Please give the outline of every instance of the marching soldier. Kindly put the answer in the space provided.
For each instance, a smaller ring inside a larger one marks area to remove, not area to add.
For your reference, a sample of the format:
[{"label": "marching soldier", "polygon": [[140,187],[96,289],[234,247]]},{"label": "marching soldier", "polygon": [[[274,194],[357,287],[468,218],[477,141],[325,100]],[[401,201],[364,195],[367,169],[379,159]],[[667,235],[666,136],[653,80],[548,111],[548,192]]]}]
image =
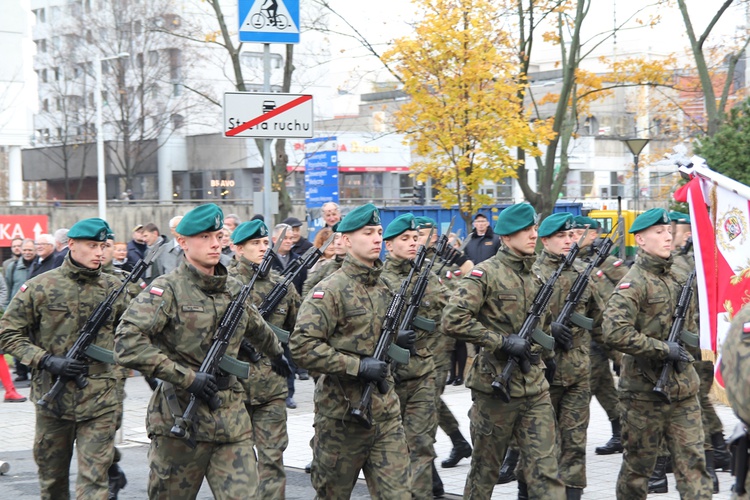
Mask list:
[{"label": "marching soldier", "polygon": [[[415,323],[416,340],[413,352],[407,365],[395,366],[396,391],[400,402],[402,418],[410,455],[411,494],[415,498],[429,498],[433,492],[432,488],[435,432],[437,428],[435,398],[435,367],[432,355],[438,347],[438,337],[443,335],[438,327],[446,300],[446,291],[431,271],[425,294],[418,312],[419,326]],[[408,277],[417,253],[417,226],[413,214],[404,214],[394,219],[382,235],[388,252],[382,277],[394,292],[398,291],[403,280]],[[411,287],[416,281],[416,272]],[[407,295],[412,294],[409,288]]]},{"label": "marching soldier", "polygon": [[[474,445],[470,471],[465,485],[464,499],[490,499],[507,446],[513,438],[524,451],[531,466],[527,472],[528,488],[519,482],[519,498],[564,499],[565,489],[558,476],[558,465],[556,455],[554,413],[550,398],[549,385],[544,373],[545,365],[541,358],[542,348],[517,335],[526,318],[527,312],[542,282],[531,270],[536,258],[534,252],[537,239],[536,214],[530,204],[517,204],[501,211],[495,227],[495,234],[500,235],[502,246],[495,256],[479,264],[459,282],[444,311],[443,328],[446,334],[482,347],[469,374],[466,385],[472,389],[473,404],[470,413],[472,441]],[[510,382],[510,403],[503,402],[492,387],[495,377],[501,373],[510,356],[529,361],[530,370],[524,374],[520,369],[515,371]]]},{"label": "marching soldier", "polygon": [[[245,392],[245,406],[252,422],[253,438],[258,457],[258,498],[277,499],[285,497],[286,478],[283,461],[283,453],[288,445],[286,400],[287,394],[287,382],[274,371],[268,358],[246,348],[241,350],[239,359],[250,363],[250,377],[243,381]],[[231,234],[238,263],[229,274],[244,283],[249,282],[261,262],[269,244],[268,229],[261,220],[243,222]],[[294,286],[290,284],[289,291],[266,321],[287,331],[293,330],[300,301],[299,296]],[[259,276],[255,282],[250,299],[255,306],[259,306],[281,278],[270,272],[268,276]]]},{"label": "marching soldier", "polygon": [[[380,276],[383,268],[379,256],[382,245],[382,229],[378,210],[373,204],[367,204],[354,209],[338,225],[348,253],[339,270],[316,285],[301,305],[295,330],[290,339],[290,349],[299,365],[320,375],[316,382],[312,474],[312,483],[320,499],[349,499],[359,472],[363,470],[370,493],[374,498],[393,499],[410,499],[409,484],[409,453],[400,414],[399,401],[387,363],[372,357],[393,294]],[[387,385],[387,392],[374,391],[370,409],[372,428],[366,428],[351,415],[352,407],[359,402],[365,385],[371,382]],[[398,343],[408,348],[408,338],[402,338]]]},{"label": "marching soldier", "polygon": [[[66,383],[58,400],[50,403],[49,408],[36,405],[36,436],[34,442],[34,457],[37,464],[42,499],[69,499],[69,469],[75,442],[78,459],[78,473],[76,481],[76,497],[81,498],[108,499],[108,470],[113,462],[115,430],[122,400],[117,391],[118,380],[121,372],[114,365],[100,362],[82,362],[65,357],[86,321],[109,293],[119,287],[121,281],[101,270],[104,248],[110,228],[102,219],[85,219],[73,225],[69,232],[69,251],[62,266],[29,280],[22,285],[0,321],[0,343],[3,350],[15,356],[35,370],[32,379],[31,397],[36,401],[49,391],[57,377],[75,378],[80,375],[86,376],[87,385],[80,389],[72,379]],[[125,298],[122,294],[114,304],[112,314],[98,332],[94,345],[106,349],[113,349],[114,328],[126,307]]]},{"label": "marching soldier", "polygon": [[[678,296],[682,287],[672,270],[670,218],[664,209],[651,209],[638,216],[628,232],[634,233],[640,252],[635,263],[616,288],[605,311],[603,324],[606,341],[609,346],[624,353],[619,384],[623,423],[623,443],[625,452],[617,484],[617,498],[630,500],[646,497],[649,477],[654,467],[661,442],[664,438],[674,460],[677,485],[683,499],[709,498],[712,493],[711,479],[707,471],[703,447],[704,440],[700,405],[698,400],[699,380],[690,355],[678,342],[668,342],[666,338],[670,330]],[[673,369],[666,389],[672,402],[663,402],[653,389],[665,362],[685,362],[685,369],[680,373]],[[693,315],[686,315],[686,330],[695,332]]]},{"label": "marching soldier", "polygon": [[334,258],[321,263],[316,269],[309,274],[303,286],[302,298],[306,297],[310,290],[321,281],[328,276],[332,274],[340,268],[346,254],[346,250],[340,233],[336,232],[333,241],[331,245],[334,249]]},{"label": "marching soldier", "polygon": [[[148,405],[147,430],[152,442],[149,452],[150,471],[148,489],[150,498],[195,498],[205,476],[216,498],[251,498],[256,495],[257,479],[256,461],[253,449],[251,420],[243,404],[244,390],[234,375],[215,376],[198,370],[212,342],[213,334],[233,298],[239,293],[242,284],[228,276],[226,268],[220,264],[223,212],[214,204],[206,204],[189,211],[177,226],[178,240],[185,257],[179,267],[170,274],[157,277],[131,304],[116,332],[116,360],[121,364],[162,380]],[[246,307],[224,356],[236,356],[243,336],[252,339],[253,345],[269,357],[280,372],[289,370],[275,335],[253,307]],[[199,403],[188,441],[174,437],[171,432],[176,416],[182,415],[193,394]],[[222,405],[212,412],[207,403],[217,394]]]}]

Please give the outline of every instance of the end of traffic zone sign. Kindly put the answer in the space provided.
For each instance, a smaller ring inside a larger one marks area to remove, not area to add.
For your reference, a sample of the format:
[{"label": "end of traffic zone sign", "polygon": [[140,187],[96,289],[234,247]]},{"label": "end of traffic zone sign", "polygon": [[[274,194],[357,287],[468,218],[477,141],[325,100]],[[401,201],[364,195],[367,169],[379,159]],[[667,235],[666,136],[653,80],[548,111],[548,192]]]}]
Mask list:
[{"label": "end of traffic zone sign", "polygon": [[313,138],[313,118],[312,95],[280,94],[276,93],[268,94],[248,92],[229,92],[224,94],[224,137],[280,138]]}]

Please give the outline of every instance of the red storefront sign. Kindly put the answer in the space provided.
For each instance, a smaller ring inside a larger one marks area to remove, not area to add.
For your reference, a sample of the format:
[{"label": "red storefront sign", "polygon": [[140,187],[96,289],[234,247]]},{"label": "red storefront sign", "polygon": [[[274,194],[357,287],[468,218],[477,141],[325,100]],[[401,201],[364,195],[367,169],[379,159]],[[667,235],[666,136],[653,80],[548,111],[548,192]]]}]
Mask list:
[{"label": "red storefront sign", "polygon": [[28,238],[35,239],[38,235],[43,234],[48,232],[48,221],[49,217],[45,215],[0,215],[0,247],[10,247],[11,243],[14,238]]}]

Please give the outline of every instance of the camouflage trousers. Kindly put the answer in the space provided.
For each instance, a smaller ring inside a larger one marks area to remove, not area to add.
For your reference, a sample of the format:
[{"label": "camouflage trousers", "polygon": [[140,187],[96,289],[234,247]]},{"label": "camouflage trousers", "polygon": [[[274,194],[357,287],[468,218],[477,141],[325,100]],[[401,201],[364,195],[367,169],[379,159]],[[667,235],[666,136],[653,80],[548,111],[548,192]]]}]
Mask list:
[{"label": "camouflage trousers", "polygon": [[442,395],[446,386],[449,369],[447,365],[446,366],[437,368],[435,372],[436,382],[436,389],[435,393],[436,397],[436,405],[438,417],[438,425],[445,433],[449,435],[454,432],[459,430],[459,425],[456,419],[450,409],[442,399]]},{"label": "camouflage trousers", "polygon": [[592,351],[590,356],[591,366],[590,385],[592,396],[596,397],[599,403],[605,411],[609,420],[613,421],[619,418],[620,413],[619,408],[619,401],[617,391],[610,367],[609,359],[605,355]]},{"label": "camouflage trousers", "polygon": [[401,418],[395,418],[381,422],[374,422],[372,428],[366,429],[358,423],[333,419],[315,414],[315,434],[311,443],[313,450],[313,459],[311,469],[311,481],[319,499],[333,500],[350,498],[360,470],[364,472],[369,492],[373,500],[411,500],[409,488],[409,454]]},{"label": "camouflage trousers", "polygon": [[419,378],[402,381],[395,386],[400,403],[403,426],[409,451],[410,465],[410,490],[413,498],[432,498],[432,463],[436,455],[434,449],[435,436],[437,427],[435,400],[435,386],[434,373]]},{"label": "camouflage trousers", "polygon": [[[557,459],[559,470],[559,477],[566,486],[583,489],[587,486],[586,475],[586,450],[587,430],[590,418],[590,402],[591,396],[588,379],[578,384],[566,387],[556,385],[550,386],[550,396],[556,419],[556,427]],[[530,465],[524,448],[520,447],[521,452],[517,474],[519,482],[526,482],[524,473]]]},{"label": "camouflage trousers", "polygon": [[166,499],[170,500],[195,499],[205,476],[215,499],[255,498],[257,485],[256,458],[253,449],[251,439],[230,443],[197,442],[195,448],[191,448],[186,440],[152,434],[148,456],[150,464],[150,470],[148,487],[149,499]]},{"label": "camouflage trousers", "polygon": [[251,419],[253,430],[253,439],[257,455],[258,480],[257,499],[279,499],[285,497],[286,478],[283,461],[283,454],[289,443],[286,423],[287,415],[285,399],[276,399],[261,405],[253,405],[245,404]]},{"label": "camouflage trousers", "polygon": [[108,476],[107,471],[113,461],[117,414],[112,411],[98,417],[83,421],[64,420],[49,416],[37,409],[33,455],[37,465],[42,499],[70,499],[69,471],[75,442],[77,451],[78,471],[76,482],[76,497],[90,499],[108,499]]},{"label": "camouflage trousers", "polygon": [[469,413],[471,424],[471,436],[474,447],[464,492],[464,499],[486,500],[491,497],[507,447],[513,438],[526,455],[527,466],[528,491],[530,499],[565,499],[565,489],[558,477],[557,449],[555,443],[555,427],[554,414],[549,392],[544,392],[538,395],[512,399],[506,404],[497,397],[473,390],[472,395],[474,402]]},{"label": "camouflage trousers", "polygon": [[663,438],[674,459],[673,463],[677,487],[682,499],[703,499],[712,497],[712,482],[706,469],[704,450],[704,439],[699,401],[696,396],[668,404],[660,401],[635,399],[644,395],[634,393],[621,393],[622,425],[622,442],[625,450],[616,488],[617,498],[623,500],[646,499],[648,479],[653,470]]}]

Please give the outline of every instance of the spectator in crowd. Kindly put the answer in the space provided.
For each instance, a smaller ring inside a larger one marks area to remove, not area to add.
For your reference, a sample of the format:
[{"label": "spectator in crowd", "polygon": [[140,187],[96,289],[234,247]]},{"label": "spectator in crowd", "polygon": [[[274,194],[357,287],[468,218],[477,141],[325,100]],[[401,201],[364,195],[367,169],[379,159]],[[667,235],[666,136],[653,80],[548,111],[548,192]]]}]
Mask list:
[{"label": "spectator in crowd", "polygon": [[[325,262],[335,257],[336,251],[335,238],[328,247],[324,250],[323,254],[315,265],[311,270],[312,272],[316,270]],[[325,242],[326,242],[333,232],[331,229],[326,227],[321,229],[316,233],[314,241],[312,245],[320,249]]]},{"label": "spectator in crowd", "polygon": [[497,252],[500,246],[500,238],[495,234],[490,226],[488,218],[482,213],[477,213],[474,218],[473,225],[474,228],[468,237],[470,240],[466,246],[464,252],[467,257],[476,265],[494,256]]},{"label": "spectator in crowd", "polygon": [[221,238],[221,245],[222,249],[221,251],[223,259],[221,263],[228,267],[228,263],[234,258],[235,254],[234,250],[232,248],[231,235],[232,231],[228,230],[227,228],[223,228]]},{"label": "spectator in crowd", "polygon": [[225,216],[224,223],[224,229],[228,230],[230,237],[232,233],[241,222],[241,220],[239,216],[235,214],[230,214]]},{"label": "spectator in crowd", "polygon": [[131,272],[133,268],[133,263],[129,262],[128,257],[128,244],[124,242],[115,242],[114,246],[113,261],[113,266],[127,272]]},{"label": "spectator in crowd", "polygon": [[314,245],[305,237],[301,236],[301,229],[302,223],[297,217],[287,217],[283,222],[291,227],[293,244],[292,251],[300,255],[304,254],[307,250]]},{"label": "spectator in crowd", "polygon": [[154,267],[154,276],[158,276],[169,273],[175,269],[180,263],[183,257],[182,249],[177,241],[177,234],[175,230],[177,226],[182,219],[182,216],[176,216],[169,220],[169,229],[173,239],[165,243],[165,249],[160,252],[152,266]]},{"label": "spectator in crowd", "polygon": [[[13,263],[9,265],[5,272],[5,277],[8,293],[8,302],[16,294],[28,277],[28,272],[36,257],[36,247],[33,239],[27,238],[22,241],[21,252],[21,257]],[[15,362],[16,377],[14,382],[25,382],[29,380],[28,371],[28,367],[20,362],[16,357]]]},{"label": "spectator in crowd", "polygon": [[342,219],[340,208],[338,204],[334,202],[327,202],[321,207],[321,211],[323,218],[325,222],[325,227],[331,228],[336,224]]},{"label": "spectator in crowd", "polygon": [[127,259],[131,266],[131,269],[146,253],[147,249],[147,245],[145,241],[144,228],[143,224],[137,224],[132,231],[132,239],[127,245]]},{"label": "spectator in crowd", "polygon": [[12,256],[8,259],[3,262],[2,265],[3,275],[7,268],[21,257],[21,246],[23,242],[23,238],[17,238],[19,237],[11,239],[11,248]]},{"label": "spectator in crowd", "polygon": [[68,254],[68,228],[60,228],[54,232],[53,236],[55,241],[55,256],[54,267],[60,267],[62,264],[66,255]]},{"label": "spectator in crowd", "polygon": [[60,266],[55,266],[55,240],[53,236],[49,234],[40,234],[35,243],[36,254],[36,258],[29,269],[27,279],[29,279]]},{"label": "spectator in crowd", "polygon": [[[143,231],[144,241],[147,246],[144,256],[151,252],[152,248],[161,240],[163,245],[167,239],[165,235],[161,235],[158,227],[153,223],[149,223],[144,226]],[[148,284],[159,274],[154,274],[154,266],[149,266],[142,276],[144,281]]]}]

